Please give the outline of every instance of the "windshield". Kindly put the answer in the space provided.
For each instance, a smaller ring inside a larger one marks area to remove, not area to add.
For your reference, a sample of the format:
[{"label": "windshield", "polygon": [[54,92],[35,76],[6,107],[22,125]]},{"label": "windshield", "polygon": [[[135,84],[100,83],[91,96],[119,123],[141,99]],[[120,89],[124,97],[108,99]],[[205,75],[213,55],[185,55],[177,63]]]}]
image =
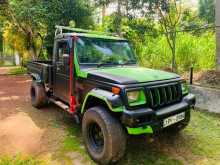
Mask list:
[{"label": "windshield", "polygon": [[86,64],[109,65],[107,64],[114,65],[121,65],[132,64],[136,64],[136,59],[130,46],[128,42],[126,41],[111,40],[105,39],[100,39],[88,38],[80,37],[82,38],[78,38],[76,46],[77,56],[78,54],[78,59],[80,64]]}]

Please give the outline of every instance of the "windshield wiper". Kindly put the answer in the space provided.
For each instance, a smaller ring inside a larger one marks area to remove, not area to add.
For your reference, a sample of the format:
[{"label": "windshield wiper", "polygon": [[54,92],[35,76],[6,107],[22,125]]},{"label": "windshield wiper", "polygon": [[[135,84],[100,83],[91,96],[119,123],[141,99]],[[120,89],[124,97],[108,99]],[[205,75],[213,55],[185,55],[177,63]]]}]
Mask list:
[{"label": "windshield wiper", "polygon": [[104,63],[100,62],[102,63],[97,64],[98,69],[99,68],[103,66],[114,65],[118,65],[118,63]]},{"label": "windshield wiper", "polygon": [[119,64],[123,66],[128,65],[136,64],[136,62],[134,61],[128,61],[126,62],[121,64]]},{"label": "windshield wiper", "polygon": [[114,62],[102,63],[102,62],[98,64],[97,65],[98,69],[99,68],[103,66],[114,65],[119,65],[120,66],[121,65],[122,66],[136,64],[136,62],[134,61],[127,61],[129,62],[121,63]]}]

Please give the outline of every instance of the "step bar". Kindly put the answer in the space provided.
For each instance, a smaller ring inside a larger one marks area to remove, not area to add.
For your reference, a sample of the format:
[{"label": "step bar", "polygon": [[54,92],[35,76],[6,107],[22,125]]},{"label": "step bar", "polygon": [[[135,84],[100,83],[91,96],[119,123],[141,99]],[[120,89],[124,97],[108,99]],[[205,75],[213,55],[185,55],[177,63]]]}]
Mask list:
[{"label": "step bar", "polygon": [[75,112],[74,114],[70,113],[70,109],[68,105],[67,105],[61,101],[57,100],[53,98],[49,98],[49,101],[53,103],[65,111],[71,114],[71,116],[72,114],[77,124],[80,124],[80,120],[81,122],[79,115],[78,116]]},{"label": "step bar", "polygon": [[69,106],[58,100],[56,100],[52,98],[50,98],[49,101],[53,103],[64,110],[68,112],[69,112],[69,108],[70,110]]}]

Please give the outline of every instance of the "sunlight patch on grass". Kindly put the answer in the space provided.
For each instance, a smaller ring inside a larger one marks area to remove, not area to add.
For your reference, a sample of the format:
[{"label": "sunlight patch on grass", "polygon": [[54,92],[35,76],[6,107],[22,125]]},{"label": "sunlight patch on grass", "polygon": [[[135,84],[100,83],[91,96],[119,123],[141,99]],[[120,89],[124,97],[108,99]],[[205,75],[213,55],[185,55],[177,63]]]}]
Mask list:
[{"label": "sunlight patch on grass", "polygon": [[32,157],[23,157],[19,155],[18,155],[14,157],[2,156],[0,158],[0,165],[46,165],[46,162],[40,161],[42,160],[37,160]]},{"label": "sunlight patch on grass", "polygon": [[23,67],[18,67],[10,69],[9,74],[10,75],[21,75],[27,73],[27,69]]},{"label": "sunlight patch on grass", "polygon": [[56,157],[61,160],[63,160],[67,163],[65,164],[71,164],[76,161],[78,161],[80,165],[81,164],[94,164],[94,163],[90,158],[86,151],[83,143],[83,139],[81,134],[81,130],[78,125],[67,129],[67,135],[64,139],[63,141],[63,145],[59,151],[57,152]]}]

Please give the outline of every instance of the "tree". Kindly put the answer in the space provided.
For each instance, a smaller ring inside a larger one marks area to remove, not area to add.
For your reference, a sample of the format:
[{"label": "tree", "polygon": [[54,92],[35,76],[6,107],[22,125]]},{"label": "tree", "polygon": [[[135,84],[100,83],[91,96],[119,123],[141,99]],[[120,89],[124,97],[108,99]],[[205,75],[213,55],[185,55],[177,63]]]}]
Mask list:
[{"label": "tree", "polygon": [[[4,16],[6,21],[7,21],[6,25],[8,28],[6,29],[10,31],[7,36],[9,36],[8,40],[10,40],[10,38],[15,38],[9,34],[13,34],[18,36],[16,37],[22,37],[23,44],[22,42],[22,44],[29,53],[31,55],[32,59],[36,59],[40,53],[42,49],[43,41],[45,32],[43,31],[42,30],[44,25],[43,22],[43,18],[42,13],[44,13],[44,10],[42,4],[40,4],[36,1],[35,0],[23,1],[19,1],[14,0],[10,1],[6,1],[2,7],[1,5],[1,11],[3,11],[2,15]],[[21,45],[16,44],[16,38],[11,44],[12,48],[16,48]],[[18,52],[21,53],[23,52]]]},{"label": "tree", "polygon": [[[112,30],[111,31],[119,33],[118,32],[117,28],[121,34],[121,29],[126,32],[127,37],[133,36],[133,38],[136,38],[137,42],[139,41],[143,42],[144,38],[148,35],[154,36],[158,34],[155,31],[156,28],[161,35],[165,35],[167,42],[172,54],[172,70],[177,72],[176,59],[176,40],[178,31],[193,27],[198,27],[201,23],[197,16],[193,14],[189,11],[188,12],[183,8],[181,0],[120,0],[120,5],[119,0],[114,3],[118,3],[120,7],[119,7],[118,11],[113,14],[108,18],[109,24],[107,27]],[[142,19],[150,23],[155,22],[149,27],[151,28],[147,27],[142,23]],[[131,30],[126,31],[125,28],[126,27]],[[132,20],[138,20],[136,23]],[[127,24],[125,20],[129,20]],[[161,26],[158,29],[157,25]]]},{"label": "tree", "polygon": [[[190,33],[190,30],[202,28],[200,27],[204,26],[205,22],[201,19],[198,17],[198,13],[189,9],[184,9],[183,13],[182,14],[181,27],[182,28],[186,30],[189,30]],[[196,30],[191,32],[196,35],[201,35],[199,34],[204,33],[204,30]]]},{"label": "tree", "polygon": [[158,19],[161,28],[161,32],[166,36],[167,42],[171,50],[172,54],[172,71],[177,71],[176,60],[176,44],[177,32],[180,26],[183,12],[181,1],[175,0],[152,0],[148,2],[148,5],[152,15],[152,12]]},{"label": "tree", "polygon": [[97,6],[102,8],[102,24],[104,24],[104,20],[106,16],[106,9],[109,4],[113,2],[110,0],[95,0],[94,2],[96,3],[94,3],[96,7],[97,7]]},{"label": "tree", "polygon": [[121,25],[122,17],[123,17],[121,9],[122,9],[123,3],[126,0],[95,0],[95,6],[96,4],[99,8],[101,5],[102,9],[102,23],[103,27],[105,23],[106,12],[106,8],[109,4],[113,3],[117,4],[117,11],[113,14],[114,18],[113,16],[114,20],[113,23],[115,27],[115,32],[119,34],[120,36],[121,34]]},{"label": "tree", "polygon": [[215,0],[199,0],[199,17],[204,20],[208,23],[210,24],[214,24],[215,22]]},{"label": "tree", "polygon": [[172,70],[175,71],[177,70],[176,61],[176,44],[177,32],[180,28],[182,22],[183,11],[182,4],[180,0],[136,0],[132,1],[128,1],[128,10],[134,11],[128,13],[133,13],[133,14],[129,16],[134,17],[136,14],[142,17],[154,19],[155,22],[158,21],[160,26],[160,32],[166,36],[167,42],[171,50],[172,54]]},{"label": "tree", "polygon": [[[4,16],[7,23],[7,31],[6,35],[12,44],[11,46],[16,49],[23,50],[27,50],[33,59],[37,59],[42,53],[43,47],[51,47],[53,43],[55,29],[55,25],[61,25],[68,26],[70,21],[74,21],[77,27],[83,27],[88,28],[93,26],[92,13],[92,9],[88,3],[86,3],[86,0],[50,0],[52,1],[44,0],[38,0],[40,1],[32,0],[9,0],[4,3],[5,4],[0,6],[0,15]],[[11,40],[15,35],[17,38],[22,37],[19,39]],[[18,47],[22,42],[22,48]],[[19,40],[19,44],[15,43]]]},{"label": "tree", "polygon": [[93,20],[92,16],[93,12],[93,9],[89,3],[85,0],[51,0],[49,1],[43,1],[43,5],[45,8],[46,13],[45,16],[45,23],[47,26],[47,33],[44,46],[45,45],[50,53],[51,53],[53,45],[54,36],[55,30],[55,25],[58,25],[69,26],[69,25],[71,21],[75,22],[75,26],[77,27],[84,28],[93,28],[94,23]]}]

